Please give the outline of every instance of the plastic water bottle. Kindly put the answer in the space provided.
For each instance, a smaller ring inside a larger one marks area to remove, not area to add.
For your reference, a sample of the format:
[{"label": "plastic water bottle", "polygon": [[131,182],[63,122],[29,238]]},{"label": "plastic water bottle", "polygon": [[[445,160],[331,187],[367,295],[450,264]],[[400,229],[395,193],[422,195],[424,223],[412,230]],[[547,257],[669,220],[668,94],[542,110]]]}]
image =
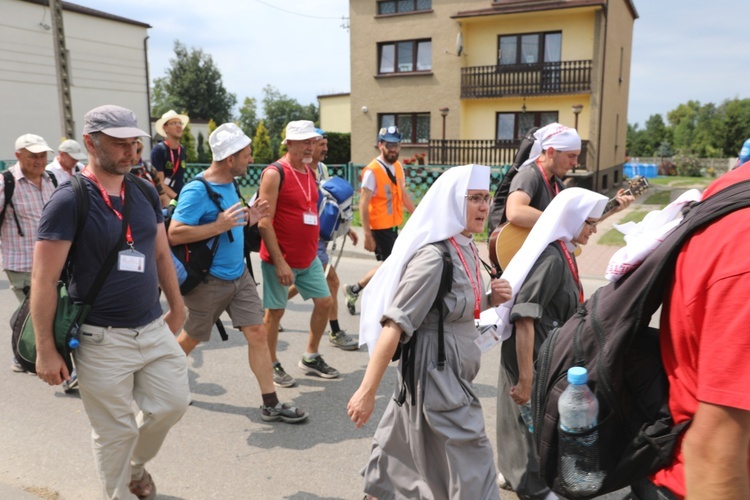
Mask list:
[{"label": "plastic water bottle", "polygon": [[599,468],[599,456],[598,433],[596,429],[599,405],[598,401],[587,385],[588,373],[584,367],[573,367],[568,370],[567,377],[569,385],[561,395],[558,402],[558,408],[560,419],[559,447],[560,457],[560,474],[563,487],[569,494],[582,495],[593,495],[601,488],[605,475]]},{"label": "plastic water bottle", "polygon": [[533,433],[533,419],[530,399],[526,404],[520,406],[520,411],[524,424],[528,427],[529,433]]},{"label": "plastic water bottle", "polygon": [[67,332],[65,341],[69,349],[73,350],[78,348],[80,344],[79,335],[80,329],[78,324],[74,323],[71,326],[69,331]]}]

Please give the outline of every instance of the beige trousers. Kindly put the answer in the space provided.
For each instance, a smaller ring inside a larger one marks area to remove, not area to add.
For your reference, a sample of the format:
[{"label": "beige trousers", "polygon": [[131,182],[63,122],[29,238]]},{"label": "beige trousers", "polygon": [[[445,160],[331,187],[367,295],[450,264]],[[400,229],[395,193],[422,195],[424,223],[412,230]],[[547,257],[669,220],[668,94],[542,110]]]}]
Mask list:
[{"label": "beige trousers", "polygon": [[31,285],[31,272],[19,272],[6,269],[5,271],[8,278],[10,288],[14,293],[19,302],[21,303],[25,300],[24,288]]},{"label": "beige trousers", "polygon": [[[81,397],[92,427],[94,458],[103,488],[104,499],[134,499],[128,488],[131,479],[140,479],[146,463],[156,455],[171,427],[180,420],[190,402],[186,357],[167,325],[161,318],[149,324],[136,328],[112,328],[82,325],[80,346],[74,352]],[[136,415],[132,406],[134,401],[140,410]]]}]

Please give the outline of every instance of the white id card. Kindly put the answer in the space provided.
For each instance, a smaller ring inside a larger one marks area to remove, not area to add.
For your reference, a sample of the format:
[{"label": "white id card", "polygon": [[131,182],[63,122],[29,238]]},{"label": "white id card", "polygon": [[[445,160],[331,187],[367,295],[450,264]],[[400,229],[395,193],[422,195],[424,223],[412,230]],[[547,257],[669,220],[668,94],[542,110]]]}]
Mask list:
[{"label": "white id card", "polygon": [[137,272],[143,273],[145,270],[145,255],[132,249],[128,249],[119,252],[118,257],[118,271]]},{"label": "white id card", "polygon": [[317,225],[318,223],[318,218],[316,213],[312,212],[305,212],[303,216],[303,218],[304,224],[309,225]]},{"label": "white id card", "polygon": [[477,325],[480,335],[474,342],[480,348],[482,355],[500,342],[500,338],[497,333],[497,326],[489,324],[491,325]]},{"label": "white id card", "polygon": [[165,177],[164,182],[165,185],[169,187],[171,187],[173,181],[171,177]]}]

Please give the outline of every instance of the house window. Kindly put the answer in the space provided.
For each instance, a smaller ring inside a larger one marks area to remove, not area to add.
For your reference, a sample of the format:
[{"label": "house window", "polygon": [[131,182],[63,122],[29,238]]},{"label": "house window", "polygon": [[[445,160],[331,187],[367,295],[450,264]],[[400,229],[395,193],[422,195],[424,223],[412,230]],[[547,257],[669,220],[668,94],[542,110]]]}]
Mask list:
[{"label": "house window", "polygon": [[410,40],[408,41],[391,42],[379,44],[379,73],[384,74],[404,72],[427,72],[431,70],[431,40]]},{"label": "house window", "polygon": [[401,113],[397,114],[383,114],[379,115],[379,124],[378,128],[386,128],[395,124],[402,135],[402,143],[410,143],[415,144],[428,143],[430,138],[430,113]]},{"label": "house window", "polygon": [[496,140],[521,140],[532,127],[541,127],[558,121],[558,112],[554,111],[547,111],[543,112],[501,112],[497,113],[497,117]]},{"label": "house window", "polygon": [[498,65],[535,64],[542,62],[561,62],[561,50],[562,32],[549,32],[547,33],[540,33],[505,35],[498,36]]},{"label": "house window", "polygon": [[428,10],[432,10],[432,0],[382,0],[378,2],[378,15],[383,15],[413,12]]}]

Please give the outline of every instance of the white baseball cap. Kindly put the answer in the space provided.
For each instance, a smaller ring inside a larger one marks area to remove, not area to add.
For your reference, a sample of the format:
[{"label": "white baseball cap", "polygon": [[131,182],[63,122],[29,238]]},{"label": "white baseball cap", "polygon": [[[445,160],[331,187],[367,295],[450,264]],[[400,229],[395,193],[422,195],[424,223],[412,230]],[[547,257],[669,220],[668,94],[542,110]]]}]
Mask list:
[{"label": "white baseball cap", "polygon": [[15,150],[18,151],[22,149],[25,149],[32,153],[53,152],[53,151],[42,137],[37,135],[28,133],[18,137],[15,143]]},{"label": "white baseball cap", "polygon": [[224,123],[215,129],[209,137],[209,145],[211,149],[214,161],[220,161],[243,149],[251,143],[251,139],[234,123]]},{"label": "white baseball cap", "polygon": [[88,161],[88,154],[83,149],[80,143],[71,139],[63,141],[58,148],[58,152],[62,152],[66,153],[76,160],[81,161]]},{"label": "white baseball cap", "polygon": [[287,140],[297,141],[306,140],[312,138],[322,138],[321,134],[317,132],[313,122],[306,120],[301,120],[297,121],[292,121],[287,124],[285,138],[282,144],[287,144]]}]

